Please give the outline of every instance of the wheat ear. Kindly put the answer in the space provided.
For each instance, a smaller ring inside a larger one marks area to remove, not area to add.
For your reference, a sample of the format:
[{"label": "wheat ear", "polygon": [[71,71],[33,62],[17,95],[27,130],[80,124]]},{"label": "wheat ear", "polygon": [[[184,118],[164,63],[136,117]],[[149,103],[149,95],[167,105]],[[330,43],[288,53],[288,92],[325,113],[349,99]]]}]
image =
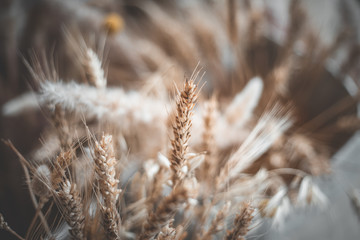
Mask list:
[{"label": "wheat ear", "polygon": [[146,222],[144,226],[144,232],[140,235],[139,239],[151,239],[157,235],[161,230],[163,228],[171,222],[179,206],[186,201],[187,197],[187,190],[183,187],[176,187],[170,194],[170,195],[163,199],[154,213],[151,213]]},{"label": "wheat ear", "polygon": [[66,180],[59,185],[59,191],[55,193],[63,210],[63,215],[66,221],[70,227],[69,231],[73,239],[80,240],[84,239],[84,229],[85,217],[83,213],[83,208],[80,195],[76,188],[76,185],[72,183],[68,180]]},{"label": "wheat ear", "polygon": [[217,102],[214,96],[210,101],[205,102],[205,113],[203,119],[204,127],[204,131],[202,136],[203,142],[203,149],[206,153],[205,159],[201,168],[199,169],[200,173],[199,178],[200,176],[203,181],[207,181],[210,185],[213,184],[214,179],[218,166],[218,160],[216,157],[217,151],[217,147],[215,141],[214,131],[215,119],[215,114],[217,106]]},{"label": "wheat ear", "polygon": [[188,147],[188,142],[191,135],[190,132],[192,125],[191,118],[193,114],[193,109],[195,105],[197,98],[197,87],[193,80],[187,80],[184,85],[184,89],[179,93],[176,105],[176,112],[175,121],[173,124],[173,133],[174,137],[171,141],[172,148],[170,157],[171,167],[173,174],[172,180],[174,185],[183,178],[184,174],[182,169],[186,164],[186,155]]},{"label": "wheat ear", "polygon": [[88,48],[84,49],[84,54],[83,65],[86,75],[87,79],[90,83],[98,88],[105,88],[107,83],[107,81],[104,72],[101,61],[97,55],[92,49]]},{"label": "wheat ear", "polygon": [[226,240],[231,240],[246,239],[244,238],[248,231],[250,225],[253,218],[253,214],[254,210],[250,205],[249,203],[243,203],[242,209],[241,210],[239,214],[235,217],[234,222],[234,226],[232,230],[228,231],[226,238]]},{"label": "wheat ear", "polygon": [[95,165],[95,171],[97,175],[97,182],[99,191],[103,200],[100,207],[102,215],[103,221],[103,225],[106,234],[109,239],[119,239],[119,232],[120,216],[117,210],[116,206],[116,202],[121,191],[117,186],[120,181],[115,178],[116,172],[115,168],[116,162],[111,135],[103,135],[100,141],[101,142],[95,141],[94,157]]},{"label": "wheat ear", "polygon": [[65,170],[70,166],[73,154],[73,150],[71,149],[67,150],[69,151],[63,151],[59,154],[55,160],[51,174],[51,181],[53,189],[55,190],[59,189],[60,185],[64,180],[65,174]]}]

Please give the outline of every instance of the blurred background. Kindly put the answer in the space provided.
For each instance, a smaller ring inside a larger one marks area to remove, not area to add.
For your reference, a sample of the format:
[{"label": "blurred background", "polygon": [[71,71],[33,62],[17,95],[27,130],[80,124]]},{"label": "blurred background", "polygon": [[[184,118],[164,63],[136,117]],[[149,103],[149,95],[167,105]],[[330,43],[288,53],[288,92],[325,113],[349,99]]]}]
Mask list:
[{"label": "blurred background", "polygon": [[[304,95],[293,99],[302,109],[304,114],[303,121],[313,118],[325,109],[343,98],[357,94],[360,70],[358,62],[360,33],[360,0],[301,0],[297,1],[304,13],[296,18],[298,22],[292,21],[291,0],[189,1],[178,1],[74,0],[0,0],[0,139],[10,139],[24,156],[31,159],[35,149],[41,146],[40,135],[49,125],[46,115],[36,106],[36,98],[29,91],[37,88],[25,64],[36,53],[43,65],[50,57],[61,79],[82,79],[73,62],[75,52],[64,36],[64,29],[81,36],[101,48],[101,40],[106,42],[106,59],[109,85],[115,85],[130,89],[136,89],[143,84],[144,80],[156,72],[163,72],[167,69],[174,68],[174,79],[181,78],[192,71],[199,60],[207,74],[205,78],[209,82],[204,91],[215,91],[232,94],[232,83],[228,81],[228,73],[233,71],[233,78],[245,79],[257,73],[265,78],[291,37],[298,38],[302,22],[313,34],[292,45],[291,50],[300,53],[307,48],[314,52],[320,49],[331,50],[331,54],[321,56],[306,69],[311,73],[298,74],[297,79],[308,79]],[[310,217],[308,212],[296,212],[296,217],[287,219],[286,227],[274,229],[266,222],[253,234],[253,238],[276,239],[360,239],[359,220],[353,207],[343,190],[348,188],[352,191],[360,186],[359,137],[353,129],[329,139],[333,155],[332,165],[337,167],[336,173],[331,179],[319,180],[326,192],[333,196],[330,216],[320,214]],[[21,166],[17,158],[6,145],[0,142],[0,211],[6,218],[10,226],[23,236],[34,214]],[[234,42],[231,35],[226,40],[222,39],[231,27],[222,23],[227,21],[226,6],[231,2],[238,12],[236,20],[238,29]],[[244,69],[237,66],[227,44],[244,49],[244,57],[249,66]],[[15,100],[19,97],[29,103],[26,107],[18,108]],[[317,75],[313,69],[317,64],[326,69]],[[0,230],[0,239],[12,239],[10,235]],[[357,115],[357,107],[355,103],[347,112]],[[204,31],[204,35],[191,35],[192,28],[199,32]],[[181,44],[175,42],[173,37],[180,33]],[[221,59],[212,60],[217,53]],[[217,41],[213,49],[212,39]],[[166,59],[157,62],[156,57]],[[335,44],[338,40],[345,44]]]}]

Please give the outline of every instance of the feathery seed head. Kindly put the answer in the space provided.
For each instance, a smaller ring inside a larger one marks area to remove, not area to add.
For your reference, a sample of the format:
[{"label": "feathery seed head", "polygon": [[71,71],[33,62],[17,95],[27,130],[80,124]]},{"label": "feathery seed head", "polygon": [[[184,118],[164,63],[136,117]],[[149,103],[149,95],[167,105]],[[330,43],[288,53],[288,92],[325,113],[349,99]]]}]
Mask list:
[{"label": "feathery seed head", "polygon": [[174,137],[171,141],[172,149],[170,157],[171,167],[173,174],[173,183],[175,184],[176,182],[184,177],[183,168],[187,163],[186,155],[188,148],[188,142],[191,135],[191,129],[192,123],[191,118],[193,113],[192,111],[195,105],[197,98],[196,86],[193,80],[189,80],[185,82],[183,90],[179,94],[177,101],[175,121],[173,124],[173,133]]},{"label": "feathery seed head", "polygon": [[105,88],[107,83],[107,81],[105,77],[104,71],[102,67],[102,64],[96,53],[91,49],[90,48],[86,48],[85,52],[85,56],[83,62],[85,63],[83,63],[85,70],[86,76],[89,82],[98,88]]}]

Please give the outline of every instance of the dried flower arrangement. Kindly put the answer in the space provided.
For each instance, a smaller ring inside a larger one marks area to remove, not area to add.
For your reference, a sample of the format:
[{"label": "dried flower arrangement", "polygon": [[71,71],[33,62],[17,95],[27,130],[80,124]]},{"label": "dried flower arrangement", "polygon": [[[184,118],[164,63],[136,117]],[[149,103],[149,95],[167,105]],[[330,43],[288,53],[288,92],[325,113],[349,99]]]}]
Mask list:
[{"label": "dried flower arrangement", "polygon": [[[47,114],[52,125],[44,134],[42,147],[25,159],[10,141],[5,141],[17,154],[23,167],[36,213],[25,237],[21,237],[9,227],[1,214],[0,227],[20,239],[242,239],[266,217],[278,224],[289,207],[304,207],[311,205],[321,208],[327,208],[328,198],[313,181],[313,177],[331,172],[329,159],[359,125],[355,109],[359,95],[349,96],[344,89],[341,97],[321,105],[312,102],[316,95],[314,91],[333,80],[325,66],[327,61],[347,40],[346,33],[341,33],[331,46],[323,47],[310,28],[301,21],[304,15],[298,1],[292,1],[289,9],[291,20],[282,44],[277,44],[264,36],[264,27],[270,22],[265,12],[257,12],[249,1],[239,2],[228,0],[227,4],[202,1],[189,8],[180,4],[171,4],[142,1],[122,5],[118,13],[110,13],[104,16],[93,9],[118,9],[112,3],[96,6],[91,10],[94,26],[98,27],[99,39],[104,36],[111,52],[115,47],[122,50],[108,53],[108,67],[104,65],[105,55],[85,40],[85,33],[80,37],[68,27],[66,31],[64,45],[74,53],[74,65],[80,81],[61,80],[53,65],[34,60],[27,64],[35,81],[34,87],[40,107]],[[350,74],[358,57],[358,46],[353,44],[354,51],[343,62],[338,73]],[[36,105],[23,101],[15,107],[9,103],[6,107],[8,115]],[[239,25],[244,12],[247,17],[246,26]],[[84,16],[75,11],[73,18],[83,21]],[[299,42],[305,45],[297,52],[293,51]],[[194,70],[191,76],[183,78],[182,74]],[[117,62],[113,63],[114,54],[119,54]],[[199,60],[204,69],[197,66]]]}]

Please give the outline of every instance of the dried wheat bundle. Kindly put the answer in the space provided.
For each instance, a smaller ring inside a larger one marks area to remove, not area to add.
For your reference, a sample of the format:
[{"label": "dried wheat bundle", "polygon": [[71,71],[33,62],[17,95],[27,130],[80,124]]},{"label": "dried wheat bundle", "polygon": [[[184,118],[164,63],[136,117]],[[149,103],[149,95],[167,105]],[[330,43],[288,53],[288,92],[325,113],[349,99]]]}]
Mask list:
[{"label": "dried wheat bundle", "polygon": [[[209,1],[183,4],[152,1],[138,1],[120,4],[112,1],[90,5],[79,2],[58,2],[59,10],[67,13],[79,25],[79,29],[67,28],[62,46],[69,51],[73,61],[57,71],[52,65],[35,61],[28,64],[35,82],[34,87],[39,105],[44,113],[48,114],[51,125],[43,136],[43,145],[26,159],[9,143],[19,157],[25,172],[30,194],[37,213],[24,239],[251,239],[256,239],[255,228],[266,219],[271,219],[274,227],[281,226],[290,210],[312,207],[326,211],[330,201],[317,184],[313,177],[331,172],[330,158],[348,138],[352,130],[359,128],[355,107],[359,96],[357,92],[351,97],[347,92],[341,101],[330,100],[328,105],[313,102],[321,85],[331,78],[325,64],[346,41],[341,33],[331,45],[325,47],[314,35],[313,29],[301,20],[305,14],[297,0],[289,5],[289,25],[282,38],[268,33],[273,26],[266,9],[258,10],[251,1],[229,1],[225,4]],[[26,94],[22,99],[9,102],[3,110],[5,114],[14,115],[25,109],[35,109]],[[358,57],[350,54],[339,66],[337,75],[350,74],[354,68],[352,60]],[[97,39],[104,39],[110,52],[97,48],[88,35],[88,31],[95,31]],[[7,224],[1,214],[0,227],[21,239]],[[107,9],[115,9],[112,13],[106,13]],[[192,72],[191,77],[182,77]]]}]

